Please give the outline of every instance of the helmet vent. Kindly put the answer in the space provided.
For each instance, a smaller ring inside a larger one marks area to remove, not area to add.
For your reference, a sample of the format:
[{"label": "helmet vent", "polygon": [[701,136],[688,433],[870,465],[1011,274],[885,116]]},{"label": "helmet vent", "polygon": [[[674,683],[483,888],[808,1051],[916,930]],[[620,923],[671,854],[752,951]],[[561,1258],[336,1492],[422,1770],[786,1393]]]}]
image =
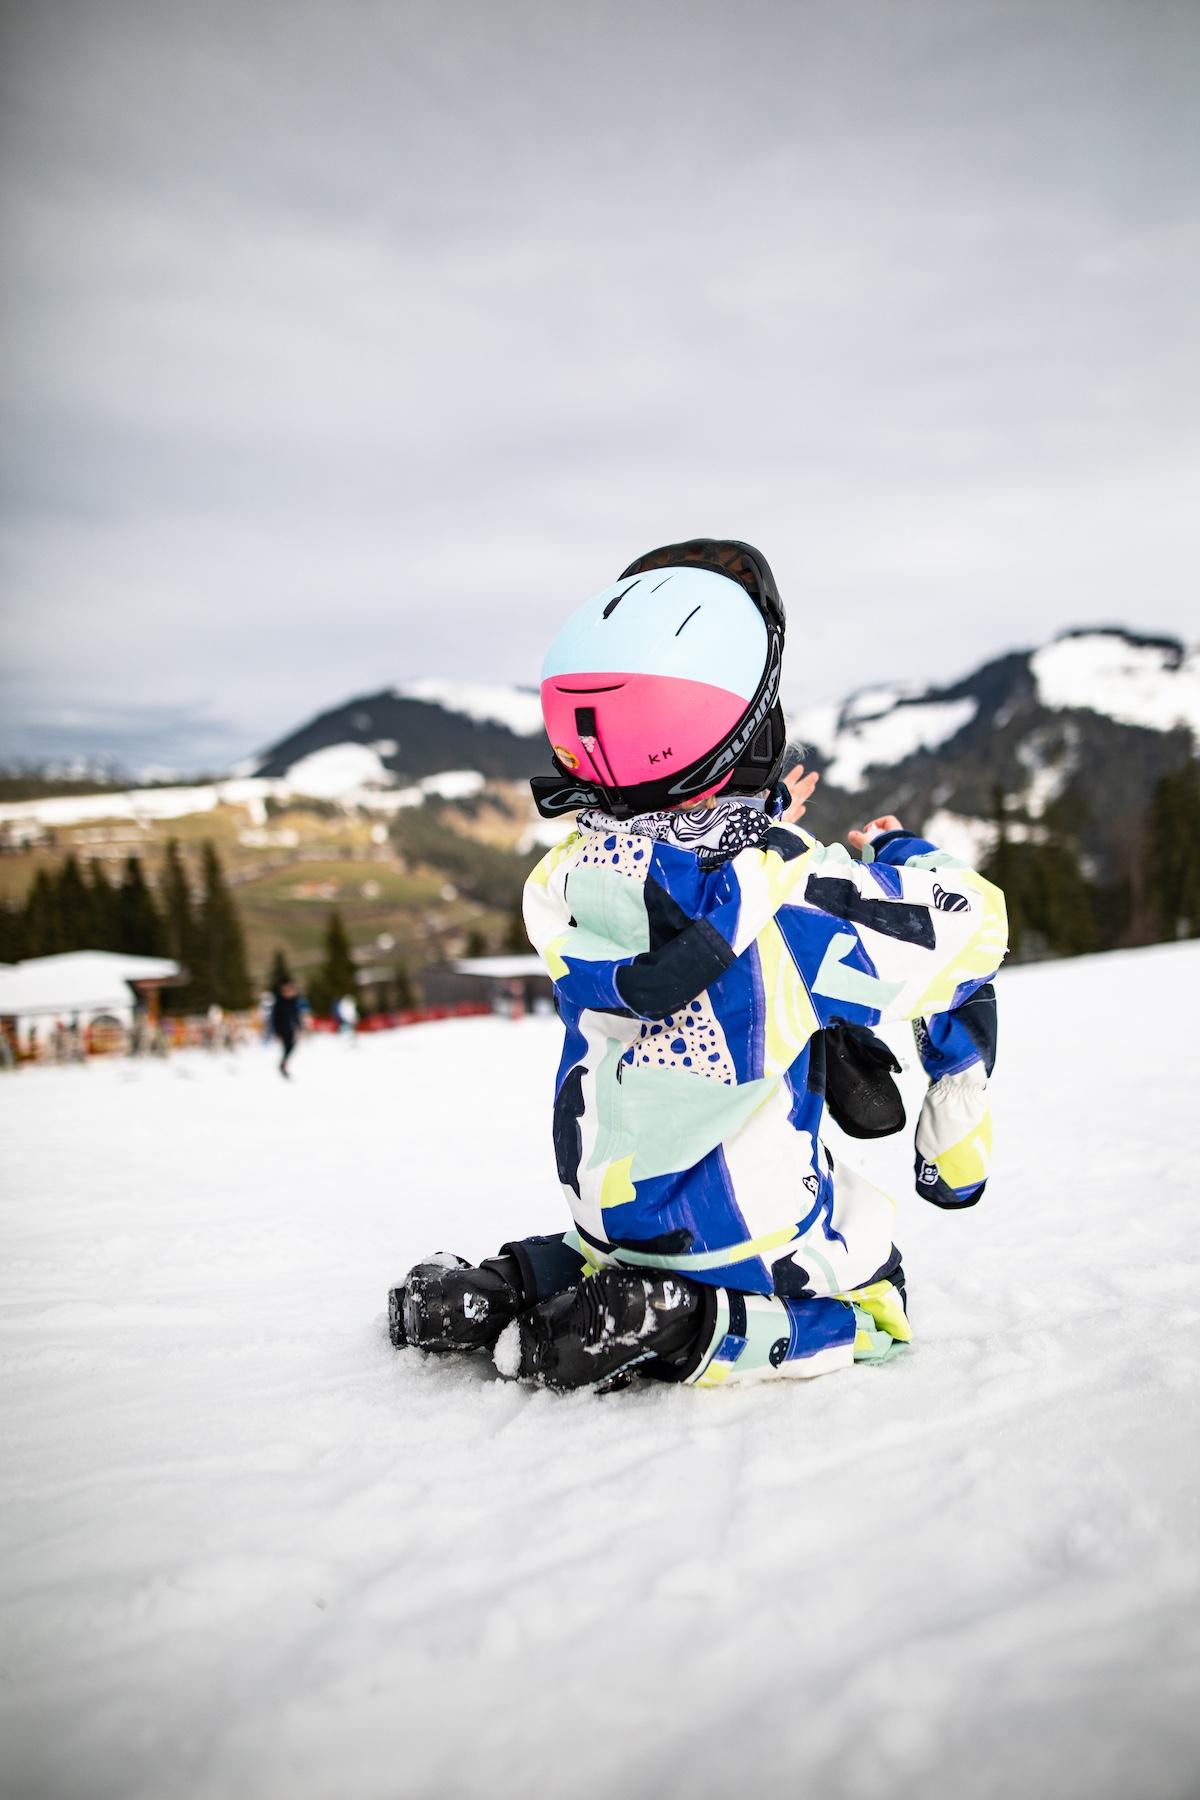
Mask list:
[{"label": "helmet vent", "polygon": [[606,604],[602,614],[603,619],[608,619],[623,599],[638,583],[639,577]]},{"label": "helmet vent", "polygon": [[750,753],[750,760],[756,762],[770,762],[773,754],[773,722],[770,714],[754,738]]}]

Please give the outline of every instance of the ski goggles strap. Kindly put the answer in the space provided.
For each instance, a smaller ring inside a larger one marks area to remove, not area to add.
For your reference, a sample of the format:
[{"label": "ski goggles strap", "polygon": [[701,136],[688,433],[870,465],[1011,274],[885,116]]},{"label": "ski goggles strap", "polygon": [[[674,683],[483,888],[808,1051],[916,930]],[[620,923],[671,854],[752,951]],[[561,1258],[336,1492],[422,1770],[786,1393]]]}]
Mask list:
[{"label": "ski goggles strap", "polygon": [[546,776],[535,776],[530,779],[530,786],[536,808],[541,816],[549,819],[590,807],[606,808],[606,795],[598,788],[567,775],[557,774]]},{"label": "ski goggles strap", "polygon": [[679,805],[711,788],[724,793],[750,793],[769,790],[778,779],[787,753],[786,725],[777,699],[737,752],[730,751],[728,742],[682,773],[619,789],[586,782],[562,769],[554,758],[557,774],[530,778],[530,787],[537,811],[547,819],[594,806],[619,819]]}]

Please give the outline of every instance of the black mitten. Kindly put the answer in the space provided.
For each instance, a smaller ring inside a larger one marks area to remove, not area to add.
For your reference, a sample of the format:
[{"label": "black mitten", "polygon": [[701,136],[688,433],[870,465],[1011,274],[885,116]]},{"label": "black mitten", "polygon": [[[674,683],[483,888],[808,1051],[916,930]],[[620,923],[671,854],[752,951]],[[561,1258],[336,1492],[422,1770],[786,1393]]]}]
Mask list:
[{"label": "black mitten", "polygon": [[864,1026],[841,1023],[829,1027],[823,1033],[826,1057],[826,1104],[837,1125],[848,1135],[860,1139],[877,1139],[903,1130],[906,1120],[902,1099],[893,1077],[902,1067],[889,1047]]}]

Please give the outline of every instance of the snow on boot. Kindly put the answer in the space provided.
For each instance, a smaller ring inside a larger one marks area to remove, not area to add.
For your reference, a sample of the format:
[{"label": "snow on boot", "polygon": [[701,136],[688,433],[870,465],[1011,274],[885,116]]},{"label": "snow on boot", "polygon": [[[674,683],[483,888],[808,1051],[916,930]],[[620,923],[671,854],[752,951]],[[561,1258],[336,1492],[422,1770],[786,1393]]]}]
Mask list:
[{"label": "snow on boot", "polygon": [[559,1391],[594,1385],[603,1391],[626,1384],[640,1366],[677,1359],[691,1347],[701,1326],[702,1298],[696,1285],[676,1276],[643,1273],[609,1267],[579,1282],[575,1287],[524,1312],[506,1332],[495,1350],[497,1366],[504,1374],[538,1381]]},{"label": "snow on boot", "polygon": [[512,1257],[500,1256],[475,1267],[461,1257],[441,1253],[413,1267],[402,1284],[389,1292],[389,1336],[396,1347],[410,1346],[436,1352],[490,1348],[502,1330],[524,1305],[517,1265]]}]

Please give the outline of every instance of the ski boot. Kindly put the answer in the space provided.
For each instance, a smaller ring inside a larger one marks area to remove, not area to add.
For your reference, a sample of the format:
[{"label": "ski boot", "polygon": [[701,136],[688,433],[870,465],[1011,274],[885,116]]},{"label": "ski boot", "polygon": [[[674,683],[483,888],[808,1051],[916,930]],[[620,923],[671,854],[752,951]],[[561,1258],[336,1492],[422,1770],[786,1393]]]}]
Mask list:
[{"label": "ski boot", "polygon": [[411,1269],[404,1282],[389,1291],[389,1336],[395,1347],[413,1346],[432,1353],[490,1348],[504,1328],[525,1305],[517,1263],[511,1255],[500,1255],[474,1267],[462,1257],[440,1252]]},{"label": "ski boot", "polygon": [[608,1267],[580,1281],[576,1286],[522,1313],[505,1332],[495,1351],[497,1365],[505,1375],[535,1380],[550,1388],[565,1391],[588,1385],[603,1393],[626,1385],[638,1373],[670,1377],[696,1344],[707,1318],[700,1286],[680,1277]]}]

